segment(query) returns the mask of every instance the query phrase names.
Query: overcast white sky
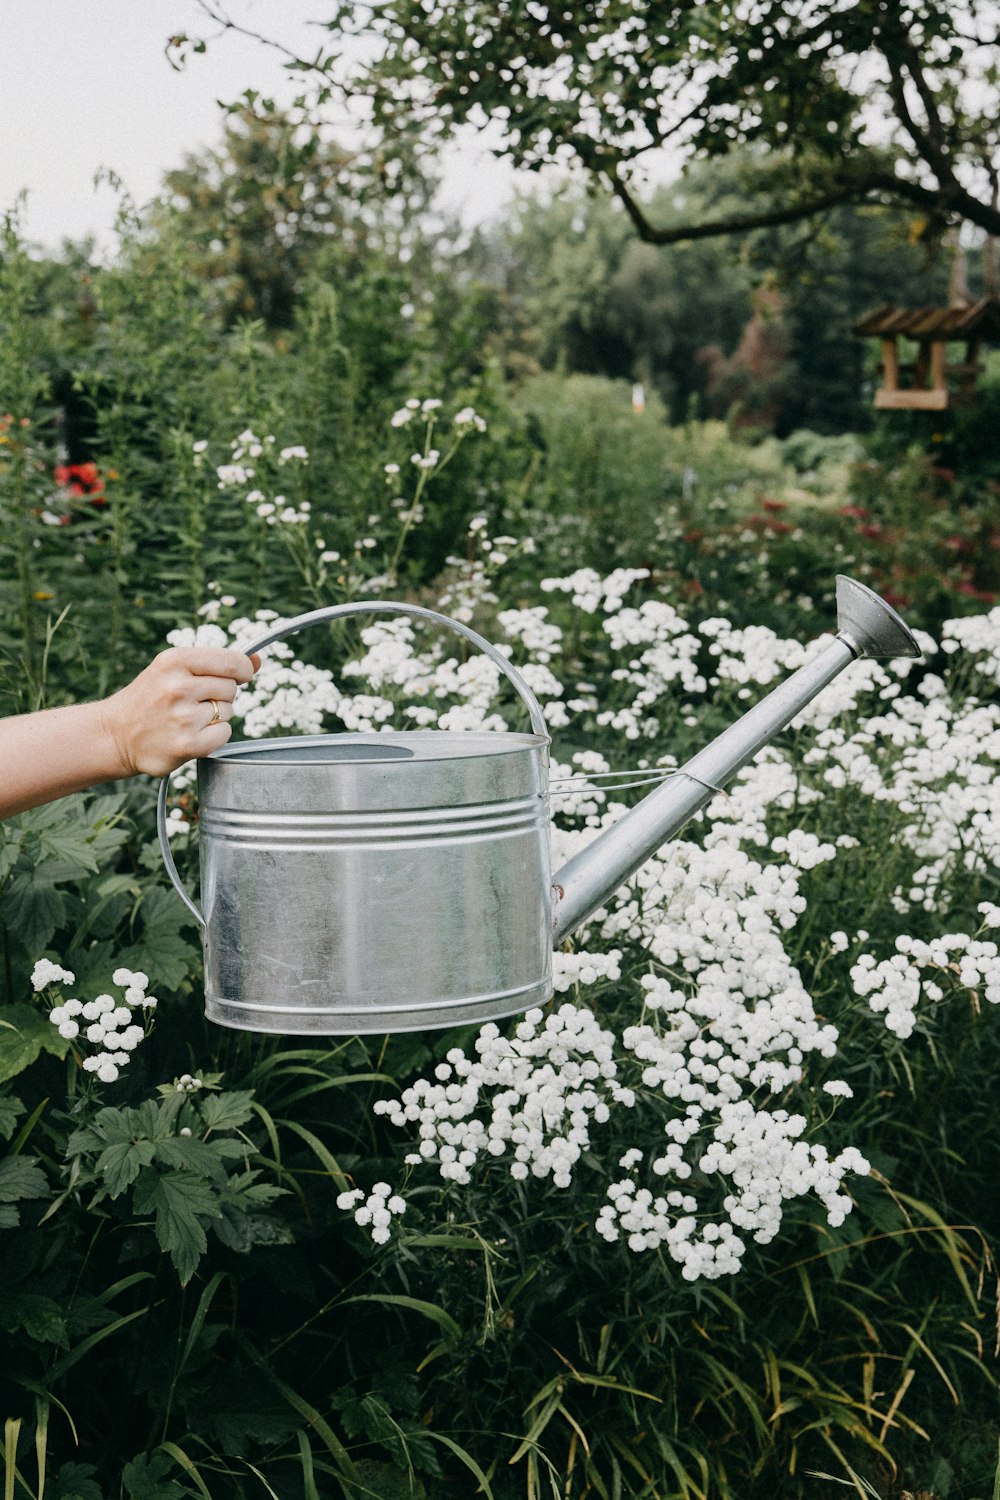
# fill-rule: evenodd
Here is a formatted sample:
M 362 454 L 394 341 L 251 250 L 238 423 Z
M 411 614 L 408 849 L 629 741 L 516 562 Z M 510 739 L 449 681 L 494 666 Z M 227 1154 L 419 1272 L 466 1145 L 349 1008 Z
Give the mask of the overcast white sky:
M 109 186 L 94 187 L 95 174 L 107 168 L 119 176 L 136 202 L 143 203 L 157 192 L 164 171 L 179 163 L 185 152 L 216 143 L 222 129 L 218 99 L 235 100 L 248 86 L 282 99 L 295 91 L 275 53 L 230 33 L 177 73 L 163 53 L 167 38 L 174 33 L 203 34 L 212 29 L 195 0 L 0 0 L 0 213 L 9 208 L 23 188 L 29 196 L 22 223 L 28 238 L 53 249 L 67 236 L 78 238 L 91 231 L 108 245 L 117 203 Z M 447 164 L 445 202 L 470 222 L 495 214 L 510 192 L 511 174 L 470 142 Z M 229 13 L 262 33 L 278 35 L 289 46 L 314 52 L 323 35 L 307 23 L 326 11 L 323 0 L 229 0 Z

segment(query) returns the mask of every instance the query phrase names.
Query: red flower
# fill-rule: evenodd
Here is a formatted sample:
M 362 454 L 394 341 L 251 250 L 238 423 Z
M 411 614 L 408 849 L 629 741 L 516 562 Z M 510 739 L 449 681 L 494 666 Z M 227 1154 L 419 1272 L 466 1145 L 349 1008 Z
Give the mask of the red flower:
M 96 506 L 103 506 L 107 504 L 102 480 L 95 463 L 89 461 L 81 464 L 63 465 L 56 465 L 53 472 L 56 483 L 69 491 L 72 495 L 87 499 L 90 504 Z
M 865 519 L 869 513 L 864 507 L 852 504 L 848 504 L 840 508 L 840 514 L 859 519 Z
M 877 524 L 862 525 L 858 529 L 858 534 L 869 539 L 876 540 L 882 540 L 883 536 L 883 531 L 881 526 Z
M 764 510 L 774 512 L 782 511 L 788 508 L 788 503 L 776 500 L 769 499 L 765 499 L 761 502 Z

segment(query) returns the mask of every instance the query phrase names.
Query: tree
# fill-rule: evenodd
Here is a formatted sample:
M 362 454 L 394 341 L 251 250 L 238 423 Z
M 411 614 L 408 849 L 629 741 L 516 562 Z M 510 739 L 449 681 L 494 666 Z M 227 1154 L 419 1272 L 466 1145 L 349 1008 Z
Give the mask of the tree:
M 662 244 L 799 221 L 846 203 L 879 203 L 907 209 L 929 233 L 964 219 L 993 235 L 1000 233 L 997 198 L 1000 155 L 1000 16 L 995 0 L 384 0 L 336 0 L 327 24 L 332 43 L 312 59 L 292 59 L 291 64 L 319 78 L 321 94 L 336 86 L 369 97 L 375 123 L 398 141 L 418 136 L 432 145 L 461 124 L 499 123 L 503 134 L 498 150 L 520 166 L 536 169 L 553 161 L 578 161 L 622 202 L 641 238 Z M 737 215 L 657 224 L 644 204 L 647 167 L 656 154 L 668 151 L 676 162 L 727 155 L 742 151 L 754 204 Z M 346 76 L 338 66 L 342 38 L 364 32 L 374 37 L 373 60 Z M 199 1 L 223 27 L 235 27 L 216 0 Z
M 537 366 L 646 382 L 663 400 L 676 423 L 694 409 L 721 415 L 734 400 L 757 427 L 773 424 L 782 435 L 799 426 L 833 433 L 867 426 L 871 416 L 863 366 L 871 351 L 850 332 L 860 315 L 882 301 L 919 305 L 945 298 L 948 276 L 947 258 L 930 256 L 926 245 L 911 242 L 905 222 L 886 208 L 842 206 L 816 223 L 756 230 L 736 237 L 658 247 L 638 241 L 619 203 L 574 186 L 552 196 L 534 194 L 519 201 L 503 223 L 483 229 L 456 263 L 462 275 L 495 292 L 487 310 L 490 343 L 513 375 Z M 735 158 L 692 166 L 680 193 L 663 188 L 649 204 L 656 216 L 720 217 L 749 211 L 751 203 L 739 190 L 739 161 Z M 770 373 L 778 378 L 765 399 L 761 384 L 761 335 L 774 355 L 779 326 L 788 358 Z M 780 309 L 755 313 L 755 300 L 770 288 L 780 294 Z M 734 367 L 728 366 L 745 334 L 747 342 Z M 978 287 L 982 269 L 974 259 L 971 278 Z
M 344 268 L 375 253 L 392 257 L 405 248 L 411 253 L 419 238 L 414 226 L 419 211 L 426 207 L 432 186 L 416 169 L 407 172 L 405 193 L 386 183 L 370 166 L 327 138 L 318 127 L 280 112 L 251 94 L 230 110 L 220 147 L 187 156 L 182 166 L 167 173 L 165 180 L 170 210 L 180 213 L 201 274 L 215 285 L 230 321 L 259 318 L 270 328 L 290 327 L 305 273 L 321 251 L 336 251 Z M 161 209 L 153 222 L 164 221 Z

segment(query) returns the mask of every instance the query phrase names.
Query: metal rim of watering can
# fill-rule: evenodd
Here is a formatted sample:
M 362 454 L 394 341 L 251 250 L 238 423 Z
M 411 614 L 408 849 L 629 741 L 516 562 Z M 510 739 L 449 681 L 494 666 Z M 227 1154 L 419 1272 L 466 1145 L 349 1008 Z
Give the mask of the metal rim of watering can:
M 269 645 L 310 625 L 364 613 L 378 613 L 418 617 L 446 627 L 468 640 L 493 662 L 512 684 L 528 711 L 534 733 L 548 743 L 549 737 L 546 722 L 537 698 L 513 664 L 487 639 L 463 623 L 426 607 L 388 601 L 357 601 L 326 607 L 297 616 L 240 648 L 248 655 L 262 650 Z M 167 831 L 166 804 L 169 787 L 169 772 L 160 783 L 157 804 L 157 829 L 162 858 L 169 877 L 177 892 L 202 929 L 206 928 L 206 920 L 184 887 L 173 859 Z

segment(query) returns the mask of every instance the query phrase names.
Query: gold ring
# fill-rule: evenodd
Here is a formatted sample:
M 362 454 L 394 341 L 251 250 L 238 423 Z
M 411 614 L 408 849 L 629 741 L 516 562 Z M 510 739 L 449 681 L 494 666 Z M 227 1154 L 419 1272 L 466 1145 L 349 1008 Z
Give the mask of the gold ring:
M 213 700 L 207 700 L 212 704 L 213 710 L 212 716 L 209 722 L 209 726 L 221 721 L 221 709 L 219 701 Z

